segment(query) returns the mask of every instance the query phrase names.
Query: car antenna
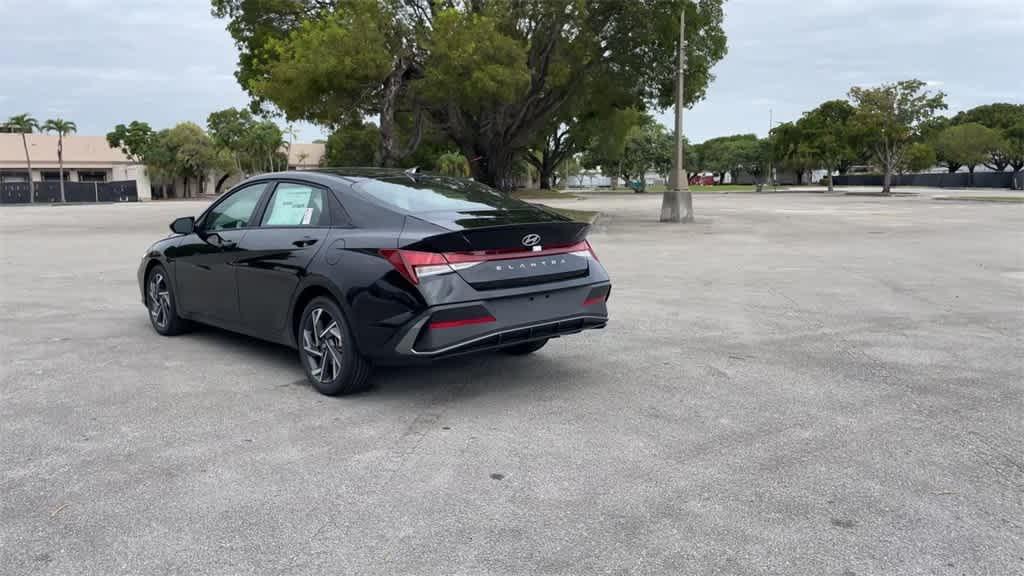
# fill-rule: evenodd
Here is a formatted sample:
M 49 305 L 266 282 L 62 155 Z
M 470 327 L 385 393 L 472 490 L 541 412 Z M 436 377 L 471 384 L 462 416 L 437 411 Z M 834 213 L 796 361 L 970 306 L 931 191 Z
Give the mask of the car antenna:
M 413 167 L 405 170 L 404 173 L 408 177 L 415 182 L 418 171 L 418 165 Z

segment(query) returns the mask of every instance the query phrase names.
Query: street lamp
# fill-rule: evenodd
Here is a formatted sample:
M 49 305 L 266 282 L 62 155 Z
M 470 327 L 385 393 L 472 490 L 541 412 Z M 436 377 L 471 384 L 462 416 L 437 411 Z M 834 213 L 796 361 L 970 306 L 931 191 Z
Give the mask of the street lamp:
M 685 8 L 680 14 L 680 34 L 675 103 L 675 147 L 672 170 L 668 187 L 664 193 L 660 218 L 660 222 L 693 222 L 692 194 L 689 190 L 684 164 L 685 154 L 683 139 L 684 75 L 686 65 L 685 14 Z

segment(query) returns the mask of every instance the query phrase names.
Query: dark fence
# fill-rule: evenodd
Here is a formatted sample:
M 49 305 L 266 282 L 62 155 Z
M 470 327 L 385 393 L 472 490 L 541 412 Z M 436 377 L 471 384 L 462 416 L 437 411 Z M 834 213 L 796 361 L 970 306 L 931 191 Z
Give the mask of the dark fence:
M 978 172 L 973 175 L 973 180 L 970 173 L 941 173 L 892 175 L 892 186 L 907 186 L 953 188 L 983 187 L 988 188 L 1013 188 L 1014 174 L 1010 172 Z M 834 184 L 842 186 L 875 186 L 879 187 L 883 185 L 883 176 L 872 174 L 854 174 L 834 177 Z
M 139 200 L 136 183 L 133 179 L 128 181 L 98 182 L 65 182 L 64 186 L 66 201 L 78 203 L 97 202 L 134 202 Z M 29 203 L 30 188 L 28 183 L 24 182 L 0 184 L 0 204 L 25 204 Z M 55 203 L 60 202 L 60 183 L 55 181 L 35 182 L 35 203 Z

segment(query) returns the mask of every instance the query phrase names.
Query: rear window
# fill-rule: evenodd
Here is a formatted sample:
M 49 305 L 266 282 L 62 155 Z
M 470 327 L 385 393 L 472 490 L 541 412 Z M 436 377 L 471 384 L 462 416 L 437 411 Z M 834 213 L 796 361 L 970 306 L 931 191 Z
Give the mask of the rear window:
M 411 213 L 438 211 L 457 211 L 462 212 L 525 209 L 530 207 L 527 204 L 486 186 L 471 180 L 420 175 L 415 178 L 379 180 L 368 180 L 355 185 L 356 189 L 389 206 Z

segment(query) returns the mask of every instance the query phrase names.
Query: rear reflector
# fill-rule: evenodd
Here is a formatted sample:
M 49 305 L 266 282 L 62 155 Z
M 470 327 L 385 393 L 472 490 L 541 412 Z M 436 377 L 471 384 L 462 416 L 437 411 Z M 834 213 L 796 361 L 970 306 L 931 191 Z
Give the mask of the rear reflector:
M 610 286 L 601 286 L 592 289 L 583 303 L 584 306 L 588 306 L 601 303 L 606 302 L 610 294 Z
M 428 327 L 431 329 L 438 329 L 453 328 L 462 326 L 479 324 L 495 322 L 497 320 L 492 316 L 483 316 L 479 317 L 444 321 L 438 321 L 429 323 Z

